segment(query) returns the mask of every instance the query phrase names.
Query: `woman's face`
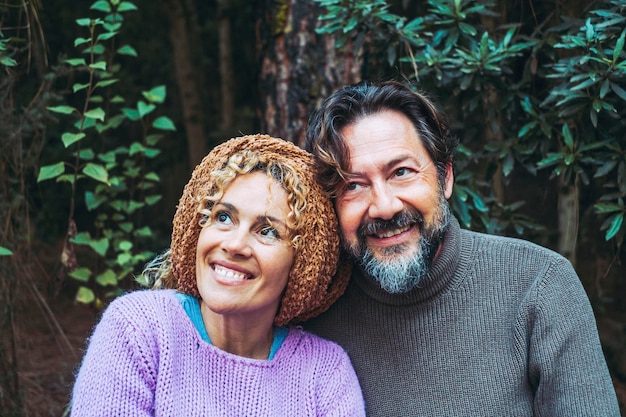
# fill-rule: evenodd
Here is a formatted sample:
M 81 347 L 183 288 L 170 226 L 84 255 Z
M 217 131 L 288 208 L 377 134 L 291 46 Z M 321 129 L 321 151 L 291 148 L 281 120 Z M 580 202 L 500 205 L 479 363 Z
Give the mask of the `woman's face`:
M 289 211 L 286 192 L 279 183 L 262 172 L 255 172 L 236 177 L 226 188 L 222 199 L 212 207 L 209 221 L 201 231 L 197 245 L 196 260 L 196 274 L 198 287 L 204 306 L 215 313 L 235 318 L 271 320 L 275 317 L 294 259 L 294 252 L 286 222 Z

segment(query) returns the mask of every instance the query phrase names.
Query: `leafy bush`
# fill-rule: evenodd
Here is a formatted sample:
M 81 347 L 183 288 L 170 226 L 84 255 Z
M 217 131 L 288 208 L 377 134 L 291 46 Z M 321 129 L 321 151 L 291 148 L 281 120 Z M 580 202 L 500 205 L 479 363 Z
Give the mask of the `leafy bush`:
M 462 224 L 494 233 L 526 233 L 543 228 L 538 221 L 520 211 L 524 201 L 506 203 L 505 187 L 515 173 L 525 172 L 535 175 L 542 169 L 551 169 L 551 175 L 558 180 L 559 197 L 565 199 L 568 189 L 576 199 L 575 219 L 585 203 L 579 193 L 579 181 L 587 187 L 585 198 L 591 198 L 597 214 L 605 219 L 601 227 L 607 240 L 611 240 L 619 249 L 624 239 L 624 192 L 626 188 L 626 130 L 624 115 L 626 55 L 623 50 L 626 25 L 624 0 L 599 1 L 595 10 L 589 11 L 583 20 L 567 18 L 553 25 L 548 10 L 545 22 L 504 21 L 495 11 L 492 1 L 430 0 L 418 16 L 409 18 L 391 12 L 389 4 L 383 0 L 315 0 L 326 9 L 319 32 L 333 34 L 338 38 L 337 47 L 345 47 L 350 39 L 359 53 L 369 54 L 371 61 L 382 54 L 390 65 L 397 66 L 400 76 L 415 83 L 439 99 L 454 123 L 453 128 L 461 135 L 462 141 L 457 158 L 455 191 L 451 203 Z
M 65 159 L 41 167 L 37 181 L 55 180 L 59 183 L 67 183 L 71 188 L 71 198 L 68 216 L 68 230 L 61 260 L 70 276 L 81 283 L 76 300 L 85 303 L 101 303 L 103 297 L 117 295 L 120 291 L 120 282 L 131 276 L 135 269 L 154 254 L 141 248 L 140 243 L 151 237 L 153 231 L 147 226 L 139 227 L 138 213 L 157 202 L 161 197 L 156 187 L 160 179 L 156 173 L 150 170 L 148 161 L 158 156 L 161 151 L 156 147 L 163 135 L 157 132 L 175 130 L 172 121 L 166 116 L 155 117 L 156 108 L 167 98 L 165 86 L 157 86 L 143 93 L 141 98 L 132 102 L 114 87 L 122 74 L 122 66 L 118 61 L 120 56 L 137 57 L 135 49 L 129 44 L 118 46 L 115 42 L 123 26 L 124 14 L 138 10 L 132 2 L 117 0 L 97 0 L 91 6 L 91 10 L 103 14 L 102 18 L 80 18 L 75 21 L 86 32 L 85 37 L 75 38 L 74 46 L 80 48 L 79 56 L 64 60 L 74 78 L 80 81 L 73 84 L 70 99 L 81 103 L 75 106 L 64 104 L 48 107 L 51 111 L 72 124 L 59 138 L 69 153 Z M 96 215 L 91 225 L 77 225 L 75 214 L 77 201 L 84 201 L 85 208 Z M 78 261 L 74 245 L 80 245 L 89 249 L 94 255 L 91 262 Z M 126 140 L 123 128 L 130 124 L 137 125 L 141 140 Z M 79 181 L 84 191 L 84 200 L 79 199 Z

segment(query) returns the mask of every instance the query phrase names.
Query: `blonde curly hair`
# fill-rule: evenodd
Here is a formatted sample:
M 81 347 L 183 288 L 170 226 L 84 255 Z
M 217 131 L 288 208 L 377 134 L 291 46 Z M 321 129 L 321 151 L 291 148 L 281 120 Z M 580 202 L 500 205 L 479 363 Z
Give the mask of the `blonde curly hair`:
M 144 272 L 154 284 L 153 288 L 171 288 L 200 298 L 196 280 L 196 248 L 201 228 L 208 220 L 213 205 L 220 200 L 227 186 L 237 176 L 256 171 L 264 172 L 282 185 L 288 196 L 289 215 L 286 221 L 295 255 L 293 264 L 274 323 L 278 325 L 303 321 L 323 312 L 345 291 L 350 275 L 350 262 L 339 262 L 339 238 L 337 220 L 330 198 L 317 182 L 312 155 L 292 143 L 265 135 L 250 135 L 231 139 L 214 148 L 193 171 L 191 178 L 185 187 L 174 217 L 170 250 L 148 266 Z

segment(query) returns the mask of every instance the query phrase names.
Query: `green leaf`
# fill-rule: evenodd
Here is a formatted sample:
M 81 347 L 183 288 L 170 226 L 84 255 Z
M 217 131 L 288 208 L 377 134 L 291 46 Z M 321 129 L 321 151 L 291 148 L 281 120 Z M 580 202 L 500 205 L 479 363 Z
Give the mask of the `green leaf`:
M 80 18 L 82 19 L 77 19 L 76 22 L 79 26 L 87 27 L 91 25 L 91 19 L 87 18 Z
M 152 196 L 146 196 L 145 199 L 147 205 L 153 205 L 157 202 L 161 200 L 162 196 L 160 195 L 154 195 Z
M 89 68 L 105 71 L 106 71 L 106 65 L 107 65 L 105 61 L 99 61 L 89 65 Z
M 620 213 L 620 214 L 615 215 L 607 231 L 605 236 L 605 240 L 607 241 L 614 237 L 620 230 L 621 229 L 624 217 L 624 213 Z
M 155 110 L 156 106 L 152 104 L 149 104 L 141 100 L 137 103 L 137 107 L 138 113 L 140 117 L 141 118 Z
M 131 250 L 133 246 L 132 242 L 125 240 L 121 241 L 120 241 L 118 245 L 119 250 L 124 251 L 129 251 Z
M 135 231 L 135 235 L 138 236 L 147 237 L 152 236 L 152 232 L 150 228 L 147 226 Z
M 114 271 L 110 269 L 107 269 L 107 270 L 100 274 L 96 277 L 96 281 L 99 285 L 103 286 L 112 285 L 117 285 L 117 280 L 116 275 Z
M 96 108 L 85 112 L 84 116 L 87 117 L 85 118 L 100 120 L 100 121 L 104 121 L 105 116 L 105 112 L 100 108 Z
M 105 0 L 99 0 L 97 1 L 91 5 L 90 9 L 92 10 L 96 10 L 101 11 L 105 13 L 109 13 L 112 11 L 109 2 Z
M 133 229 L 134 226 L 132 222 L 124 222 L 118 224 L 119 228 L 126 233 L 130 233 Z
M 128 253 L 119 253 L 116 259 L 116 263 L 121 266 L 122 266 L 128 263 L 132 258 L 132 256 Z
M 74 174 L 64 174 L 57 177 L 56 180 L 57 183 L 66 182 L 71 183 L 69 184 L 74 184 L 76 178 Z M 81 176 L 77 177 L 80 178 Z
M 79 37 L 74 40 L 74 45 L 75 47 L 79 46 L 83 44 L 89 43 L 91 42 L 91 38 L 85 38 Z M 74 59 L 71 61 L 78 61 L 78 59 Z M 68 62 L 71 66 L 70 60 L 69 60 L 65 62 Z M 83 59 L 83 64 L 85 64 L 84 60 Z
M 115 83 L 118 82 L 118 79 L 106 79 L 108 80 L 103 80 L 98 82 L 96 85 L 96 87 L 106 87 Z
M 78 291 L 76 297 L 76 301 L 84 304 L 88 304 L 92 303 L 95 299 L 95 296 L 92 290 L 83 286 L 81 286 Z
M 621 206 L 613 203 L 598 203 L 593 206 L 597 214 L 598 213 L 612 213 L 621 211 L 625 208 Z
M 626 101 L 626 90 L 622 89 L 618 84 L 611 82 L 610 85 L 611 90 L 621 98 L 621 99 Z
M 91 270 L 88 268 L 82 267 L 74 270 L 69 273 L 68 275 L 73 278 L 79 281 L 85 282 L 89 282 L 88 281 L 91 275 Z
M 98 34 L 97 41 L 105 41 L 110 39 L 117 35 L 117 32 L 115 31 L 108 31 L 110 32 L 103 33 L 99 35 Z
M 76 134 L 67 132 L 62 135 L 62 140 L 65 147 L 66 149 L 74 143 L 79 141 L 85 137 L 85 133 L 81 132 Z
M 85 59 L 81 58 L 77 58 L 73 59 L 68 59 L 64 62 L 71 66 L 77 66 L 86 65 Z
M 78 110 L 70 106 L 61 105 L 63 106 L 59 106 L 47 107 L 48 110 L 52 112 L 64 114 L 70 114 Z
M 117 50 L 117 53 L 121 55 L 125 55 L 137 57 L 138 55 L 136 51 L 132 46 L 128 45 L 124 45 Z
M 108 172 L 102 165 L 96 164 L 90 162 L 86 164 L 82 171 L 86 175 L 96 180 L 104 183 L 109 185 Z
M 621 34 L 619 38 L 613 51 L 613 63 L 617 63 L 619 58 L 624 46 L 626 33 L 626 28 Z
M 563 155 L 559 153 L 548 153 L 548 155 L 537 163 L 537 166 L 540 168 L 546 167 L 552 165 L 553 165 L 563 160 Z
M 127 1 L 122 1 L 119 6 L 117 10 L 118 10 L 118 12 L 134 11 L 138 10 L 136 6 L 132 3 Z
M 90 86 L 90 84 L 88 83 L 83 84 L 77 83 L 75 83 L 72 87 L 74 93 L 75 93 L 86 88 Z
M 131 144 L 129 152 L 129 156 L 132 156 L 136 154 L 137 153 L 141 153 L 145 151 L 145 147 L 140 143 L 139 142 L 135 142 Z
M 174 123 L 166 116 L 161 116 L 154 121 L 152 125 L 155 128 L 163 130 L 175 131 L 176 129 Z
M 565 123 L 562 127 L 562 133 L 565 145 L 571 152 L 573 149 L 574 144 L 573 142 L 573 138 L 571 132 L 568 125 Z
M 10 57 L 6 56 L 2 56 L 1 58 L 0 56 L 0 63 L 8 67 L 13 67 L 17 65 L 17 61 Z
M 42 166 L 38 175 L 37 182 L 40 182 L 49 179 L 57 177 L 62 174 L 63 174 L 65 170 L 65 166 L 64 162 L 60 162 L 50 165 Z
M 105 237 L 102 238 L 98 240 L 92 240 L 89 242 L 89 246 L 97 253 L 101 256 L 105 256 L 106 253 L 109 247 L 109 239 Z
M 13 252 L 7 248 L 0 246 L 0 256 L 9 256 L 13 255 Z
M 77 234 L 77 235 L 70 239 L 70 242 L 81 245 L 88 245 L 91 241 L 91 237 L 89 232 L 81 232 Z
M 127 108 L 125 108 L 121 111 L 132 121 L 136 121 L 140 119 L 140 117 L 139 112 L 135 109 Z
M 160 104 L 164 102 L 166 95 L 166 89 L 165 85 L 161 85 L 155 87 L 149 91 L 145 91 L 141 94 L 151 103 L 156 103 Z
M 85 204 L 87 207 L 88 211 L 92 211 L 98 207 L 107 200 L 98 196 L 92 192 L 90 191 L 86 191 L 85 194 Z

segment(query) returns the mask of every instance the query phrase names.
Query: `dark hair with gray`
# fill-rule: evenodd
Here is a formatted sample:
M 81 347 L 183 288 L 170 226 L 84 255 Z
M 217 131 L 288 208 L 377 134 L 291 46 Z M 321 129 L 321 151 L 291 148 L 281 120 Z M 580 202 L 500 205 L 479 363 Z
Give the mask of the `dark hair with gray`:
M 335 197 L 344 183 L 345 173 L 348 168 L 349 153 L 341 133 L 344 128 L 367 116 L 389 110 L 400 112 L 411 121 L 431 158 L 436 165 L 440 185 L 445 181 L 447 166 L 452 163 L 455 149 L 458 144 L 458 139 L 450 134 L 447 118 L 428 97 L 397 81 L 390 81 L 378 83 L 364 81 L 338 90 L 324 100 L 320 107 L 309 118 L 304 147 L 317 158 L 319 182 Z

